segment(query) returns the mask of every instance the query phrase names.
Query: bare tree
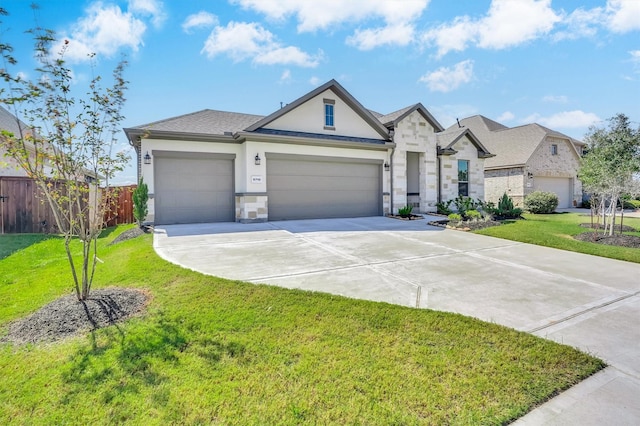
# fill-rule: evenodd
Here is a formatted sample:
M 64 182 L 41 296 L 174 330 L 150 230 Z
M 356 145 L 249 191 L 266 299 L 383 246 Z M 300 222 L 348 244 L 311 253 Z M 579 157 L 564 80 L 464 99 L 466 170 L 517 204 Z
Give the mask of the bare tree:
M 28 31 L 35 41 L 34 52 L 39 65 L 35 71 L 38 79 L 28 80 L 9 70 L 17 64 L 11 44 L 2 39 L 6 32 L 0 33 L 0 50 L 4 66 L 0 74 L 5 86 L 0 89 L 0 100 L 16 117 L 19 131 L 16 135 L 2 129 L 0 144 L 36 184 L 53 212 L 58 232 L 62 235 L 78 299 L 83 301 L 88 297 L 99 260 L 97 240 L 104 226 L 104 219 L 110 208 L 107 197 L 102 197 L 102 188 L 109 187 L 109 182 L 115 173 L 123 169 L 130 157 L 124 152 L 113 152 L 121 121 L 125 118 L 121 115 L 127 83 L 122 76 L 127 61 L 122 60 L 114 67 L 112 87 L 103 88 L 101 76 L 93 76 L 86 93 L 77 97 L 71 92 L 78 87 L 73 84 L 73 72 L 66 66 L 65 57 L 70 42 L 65 39 L 58 53 L 51 51 L 57 40 L 52 30 L 37 27 Z M 77 237 L 83 246 L 81 257 L 73 253 L 72 242 Z M 94 58 L 91 54 L 91 70 L 95 70 Z M 8 16 L 6 10 L 0 8 L 0 15 Z

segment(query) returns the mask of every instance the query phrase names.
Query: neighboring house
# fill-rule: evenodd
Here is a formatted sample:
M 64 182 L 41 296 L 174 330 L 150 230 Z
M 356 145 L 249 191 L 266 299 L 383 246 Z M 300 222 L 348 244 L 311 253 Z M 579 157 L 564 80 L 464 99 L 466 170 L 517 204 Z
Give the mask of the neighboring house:
M 15 137 L 19 137 L 21 129 L 24 134 L 29 134 L 31 130 L 29 126 L 20 120 L 5 108 L 0 105 L 0 130 L 4 130 L 13 133 Z M 22 177 L 26 177 L 27 173 L 20 167 L 14 159 L 6 154 L 6 150 L 0 144 L 0 176 Z
M 160 224 L 228 221 L 249 222 L 290 219 L 373 216 L 391 213 L 409 204 L 418 212 L 436 211 L 436 202 L 454 198 L 461 194 L 482 197 L 484 190 L 482 174 L 485 158 L 492 156 L 469 129 L 447 132 L 420 103 L 388 115 L 378 114 L 365 108 L 335 80 L 331 80 L 266 117 L 239 113 L 205 110 L 123 130 L 138 155 L 138 172 L 149 186 L 150 195 L 148 220 Z
M 557 193 L 559 201 L 559 208 L 579 206 L 582 200 L 582 186 L 577 176 L 581 154 L 584 144 L 570 137 L 537 124 L 531 124 L 510 128 L 480 115 L 477 115 L 460 120 L 458 124 L 451 126 L 448 131 L 470 129 L 495 156 L 486 160 L 484 164 L 485 186 L 484 198 L 488 201 L 496 202 L 505 192 L 512 198 L 515 204 L 522 206 L 525 196 L 537 190 Z

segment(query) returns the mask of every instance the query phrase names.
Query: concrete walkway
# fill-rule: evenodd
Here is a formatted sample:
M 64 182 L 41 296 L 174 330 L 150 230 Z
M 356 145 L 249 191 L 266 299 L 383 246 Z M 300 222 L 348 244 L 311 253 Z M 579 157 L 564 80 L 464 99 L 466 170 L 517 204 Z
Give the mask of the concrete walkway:
M 241 224 L 232 223 L 160 226 L 155 229 L 154 246 L 157 253 L 166 260 L 203 273 L 233 279 L 329 293 L 414 307 L 456 312 L 504 325 L 577 347 L 605 360 L 611 366 L 568 390 L 517 421 L 519 425 L 563 425 L 640 424 L 640 265 L 428 226 L 426 220 L 404 221 L 380 217 L 351 219 L 333 219 Z

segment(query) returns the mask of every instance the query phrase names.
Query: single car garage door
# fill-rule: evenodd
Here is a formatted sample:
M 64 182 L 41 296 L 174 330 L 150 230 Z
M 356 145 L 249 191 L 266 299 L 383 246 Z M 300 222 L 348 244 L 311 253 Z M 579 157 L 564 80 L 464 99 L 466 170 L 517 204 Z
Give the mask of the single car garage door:
M 154 204 L 155 212 L 154 223 L 160 224 L 196 223 L 211 222 L 222 222 L 235 221 L 234 174 L 234 155 L 219 154 L 185 153 L 161 151 L 154 151 Z
M 559 201 L 558 208 L 567 208 L 572 207 L 572 179 L 568 178 L 548 177 L 534 177 L 534 190 L 539 191 L 552 192 L 557 194 Z
M 377 216 L 382 215 L 382 181 L 381 177 L 382 161 L 325 157 L 272 154 L 267 154 L 267 183 L 269 220 L 352 217 Z

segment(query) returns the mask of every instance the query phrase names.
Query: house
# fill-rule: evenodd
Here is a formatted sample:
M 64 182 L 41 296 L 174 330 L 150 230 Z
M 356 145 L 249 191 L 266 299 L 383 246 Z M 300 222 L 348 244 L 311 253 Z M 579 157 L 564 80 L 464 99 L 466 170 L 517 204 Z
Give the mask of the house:
M 484 188 L 484 197 L 486 201 L 496 202 L 506 192 L 516 204 L 522 206 L 525 196 L 534 191 L 552 192 L 558 195 L 560 209 L 577 206 L 582 202 L 582 186 L 577 177 L 583 147 L 583 143 L 561 133 L 537 124 L 531 124 L 510 128 L 480 115 L 459 120 L 459 124 L 452 125 L 447 131 L 470 129 L 495 156 L 487 159 L 484 164 L 485 183 Z
M 441 125 L 420 103 L 386 115 L 368 110 L 336 81 L 331 80 L 267 116 L 261 116 L 212 110 L 204 110 L 143 125 L 123 129 L 137 154 L 139 174 L 149 186 L 149 220 L 157 224 L 228 221 L 249 222 L 292 219 L 374 216 L 397 212 L 402 206 L 413 205 L 415 213 L 436 211 L 436 202 L 455 198 L 461 193 L 480 197 L 484 194 L 483 163 L 491 155 L 469 129 L 444 132 Z
M 8 131 L 18 137 L 21 133 L 25 134 L 29 134 L 31 130 L 29 126 L 20 120 L 14 115 L 2 106 L 0 106 L 0 130 Z M 13 158 L 7 155 L 6 149 L 0 144 L 0 176 L 11 177 L 26 177 L 27 173 L 18 164 Z

